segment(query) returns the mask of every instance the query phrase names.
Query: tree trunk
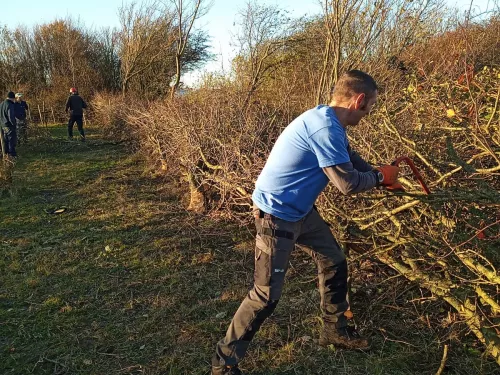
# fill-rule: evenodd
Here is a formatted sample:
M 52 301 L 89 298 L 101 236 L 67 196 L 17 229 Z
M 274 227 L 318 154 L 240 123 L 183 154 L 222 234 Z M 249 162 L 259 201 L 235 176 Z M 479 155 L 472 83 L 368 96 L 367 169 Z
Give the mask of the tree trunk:
M 177 90 L 180 83 L 181 70 L 181 66 L 180 55 L 176 55 L 176 77 L 174 83 L 171 88 L 170 98 L 173 99 L 175 95 L 176 90 Z

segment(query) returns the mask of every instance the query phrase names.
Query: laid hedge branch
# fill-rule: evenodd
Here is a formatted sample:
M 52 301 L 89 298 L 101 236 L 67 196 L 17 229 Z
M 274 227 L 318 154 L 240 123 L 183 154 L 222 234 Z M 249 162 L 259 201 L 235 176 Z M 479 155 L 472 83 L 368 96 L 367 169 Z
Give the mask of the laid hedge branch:
M 409 209 L 419 204 L 421 202 L 418 200 L 414 200 L 399 207 L 390 211 L 384 211 L 378 214 L 380 214 L 384 216 L 384 217 L 376 219 L 376 220 L 364 225 L 360 226 L 360 229 L 363 230 L 367 229 L 399 213 Z
M 441 375 L 445 369 L 448 353 L 448 346 L 446 343 L 444 346 L 443 352 L 443 356 L 441 361 L 440 366 L 437 372 L 436 371 L 436 375 Z
M 495 270 L 490 270 L 488 269 L 477 261 L 472 258 L 467 256 L 465 252 L 456 252 L 457 257 L 467 266 L 476 273 L 480 276 L 483 276 L 491 282 L 497 285 L 500 285 L 500 277 Z
M 464 321 L 480 342 L 484 344 L 488 352 L 496 361 L 500 366 L 500 341 L 498 340 L 496 330 L 485 327 L 481 322 L 480 317 L 472 303 L 467 299 L 463 302 L 453 295 L 447 280 L 434 276 L 428 275 L 418 269 L 412 269 L 407 267 L 393 257 L 386 253 L 377 255 L 378 259 L 398 272 L 411 281 L 416 282 L 423 287 L 429 290 L 436 295 L 442 298 L 452 306 L 464 319 Z

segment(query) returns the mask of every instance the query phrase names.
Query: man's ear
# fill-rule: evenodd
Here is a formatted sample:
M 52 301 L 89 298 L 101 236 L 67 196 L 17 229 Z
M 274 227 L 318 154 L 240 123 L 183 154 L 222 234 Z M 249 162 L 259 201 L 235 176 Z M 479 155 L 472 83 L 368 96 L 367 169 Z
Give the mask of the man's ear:
M 355 107 L 353 107 L 357 110 L 362 110 L 366 107 L 365 98 L 366 97 L 364 93 L 360 93 L 355 99 L 355 103 L 354 101 Z

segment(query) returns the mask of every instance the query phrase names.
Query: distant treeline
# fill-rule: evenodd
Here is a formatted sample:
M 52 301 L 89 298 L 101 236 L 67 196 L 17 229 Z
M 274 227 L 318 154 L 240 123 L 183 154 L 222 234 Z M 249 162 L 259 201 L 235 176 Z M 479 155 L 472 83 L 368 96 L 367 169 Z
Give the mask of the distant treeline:
M 0 92 L 15 91 L 24 93 L 27 100 L 39 103 L 41 107 L 62 110 L 70 87 L 76 86 L 83 95 L 90 99 L 96 92 L 104 92 L 128 94 L 148 99 L 169 95 L 174 85 L 176 90 L 180 84 L 180 75 L 198 67 L 210 58 L 208 34 L 203 30 L 191 28 L 193 22 L 207 11 L 202 1 L 184 1 L 181 8 L 175 7 L 176 1 L 167 5 L 155 1 L 141 4 L 131 3 L 118 9 L 119 27 L 113 28 L 92 29 L 71 18 L 55 20 L 49 23 L 30 27 L 20 26 L 15 29 L 0 28 Z

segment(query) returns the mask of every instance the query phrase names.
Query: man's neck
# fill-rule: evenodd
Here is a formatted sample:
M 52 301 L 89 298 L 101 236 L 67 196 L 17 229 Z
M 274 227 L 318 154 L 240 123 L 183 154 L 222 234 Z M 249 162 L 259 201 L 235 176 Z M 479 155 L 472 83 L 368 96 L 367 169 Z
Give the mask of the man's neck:
M 336 116 L 343 128 L 346 128 L 348 123 L 347 118 L 349 113 L 349 109 L 343 104 L 335 102 L 331 102 L 329 105 L 334 111 L 336 115 Z

